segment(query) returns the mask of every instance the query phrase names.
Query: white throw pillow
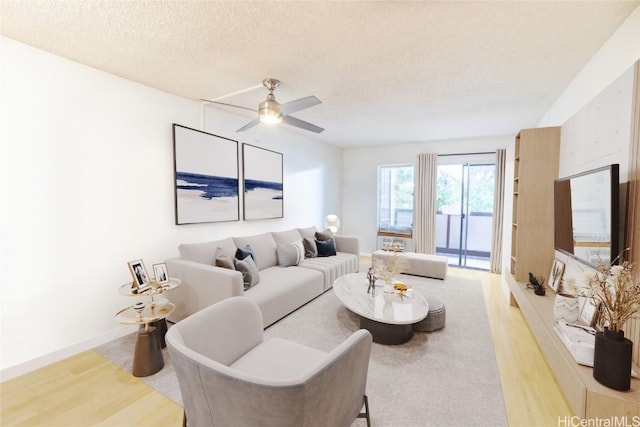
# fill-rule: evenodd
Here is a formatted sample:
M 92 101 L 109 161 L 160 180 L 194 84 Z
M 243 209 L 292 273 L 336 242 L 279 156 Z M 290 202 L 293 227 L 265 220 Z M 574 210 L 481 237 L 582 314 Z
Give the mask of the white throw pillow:
M 297 241 L 289 244 L 277 244 L 277 253 L 279 265 L 282 267 L 296 266 L 300 264 L 304 258 L 304 249 L 301 241 Z

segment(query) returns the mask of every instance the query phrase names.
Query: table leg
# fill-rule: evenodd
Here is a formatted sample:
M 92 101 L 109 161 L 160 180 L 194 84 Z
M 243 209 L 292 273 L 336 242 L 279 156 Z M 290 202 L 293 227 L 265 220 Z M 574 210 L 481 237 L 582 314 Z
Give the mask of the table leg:
M 413 328 L 411 324 L 406 325 L 390 324 L 379 322 L 362 317 L 360 317 L 360 327 L 371 332 L 374 342 L 387 345 L 393 345 L 402 344 L 410 340 L 413 335 Z
M 159 339 L 160 337 L 161 348 L 166 348 L 165 333 L 166 335 L 167 330 L 167 326 L 166 319 L 162 319 L 151 323 L 151 327 L 152 325 L 158 329 Z
M 159 371 L 164 367 L 164 362 L 161 347 L 160 337 L 156 327 L 150 326 L 147 328 L 142 328 L 138 331 L 133 360 L 132 372 L 133 376 L 140 377 L 148 376 L 154 374 Z

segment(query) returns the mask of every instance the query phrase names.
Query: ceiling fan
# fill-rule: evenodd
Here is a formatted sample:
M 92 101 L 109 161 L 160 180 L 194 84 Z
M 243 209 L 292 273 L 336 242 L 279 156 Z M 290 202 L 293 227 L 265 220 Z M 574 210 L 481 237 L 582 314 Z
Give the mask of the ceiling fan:
M 263 85 L 269 92 L 265 101 L 261 102 L 258 107 L 258 118 L 248 123 L 244 126 L 237 130 L 237 132 L 243 132 L 261 123 L 273 124 L 282 122 L 289 125 L 317 133 L 321 133 L 325 129 L 292 116 L 290 114 L 312 107 L 321 103 L 319 99 L 314 96 L 309 96 L 285 103 L 281 104 L 275 100 L 274 90 L 281 84 L 279 80 L 271 78 L 263 79 Z M 203 101 L 228 106 L 250 110 L 255 112 L 256 110 L 249 108 L 225 103 L 214 100 L 201 99 Z

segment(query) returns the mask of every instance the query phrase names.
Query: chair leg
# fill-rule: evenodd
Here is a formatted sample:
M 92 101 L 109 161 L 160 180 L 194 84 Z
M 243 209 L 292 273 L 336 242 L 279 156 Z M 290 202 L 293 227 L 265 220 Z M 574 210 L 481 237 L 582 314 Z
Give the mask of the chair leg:
M 363 399 L 364 401 L 365 412 L 363 413 L 358 414 L 357 418 L 366 418 L 367 423 L 367 427 L 371 427 L 370 417 L 369 410 L 368 398 L 365 394 Z

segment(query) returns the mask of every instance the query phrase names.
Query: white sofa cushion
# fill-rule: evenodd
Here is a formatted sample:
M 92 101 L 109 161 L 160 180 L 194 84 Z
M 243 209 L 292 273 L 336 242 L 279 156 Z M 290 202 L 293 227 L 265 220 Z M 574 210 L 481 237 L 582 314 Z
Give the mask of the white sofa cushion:
M 302 236 L 297 229 L 292 229 L 287 231 L 273 232 L 271 233 L 276 243 L 281 244 L 286 244 L 302 240 Z
M 285 381 L 299 378 L 326 359 L 327 354 L 318 350 L 287 340 L 279 338 L 272 338 L 256 346 L 233 363 L 231 367 L 252 376 L 263 379 Z
M 319 230 L 314 226 L 310 226 L 312 227 L 302 228 L 298 228 L 299 233 L 300 233 L 303 238 L 308 238 L 315 239 L 315 233 Z
M 428 254 L 409 252 L 401 252 L 399 256 L 405 261 L 405 265 L 403 269 L 403 273 L 427 277 L 442 279 L 446 278 L 448 266 L 448 258 L 443 256 Z M 383 262 L 394 255 L 395 253 L 381 250 L 376 250 L 372 255 L 372 263 Z
M 217 249 L 220 248 L 229 254 L 235 254 L 237 248 L 232 238 L 228 238 L 221 240 L 201 243 L 181 244 L 178 247 L 179 252 L 182 259 L 210 265 L 214 264 Z
M 242 237 L 234 237 L 232 238 L 235 244 L 238 248 L 243 248 L 247 245 L 250 246 L 255 255 L 257 267 L 261 270 L 277 265 L 276 243 L 271 233 L 264 233 L 264 234 Z
M 307 258 L 299 265 L 302 267 L 319 271 L 323 273 L 324 279 L 324 289 L 325 291 L 331 288 L 335 280 L 342 275 L 359 272 L 359 258 L 354 254 L 341 252 L 337 252 L 337 256 L 311 258 Z
M 248 289 L 244 296 L 256 302 L 262 311 L 265 327 L 285 316 L 319 295 L 324 291 L 324 278 L 321 272 L 306 268 L 298 267 L 281 268 L 277 267 L 271 267 L 260 271 L 260 284 Z

